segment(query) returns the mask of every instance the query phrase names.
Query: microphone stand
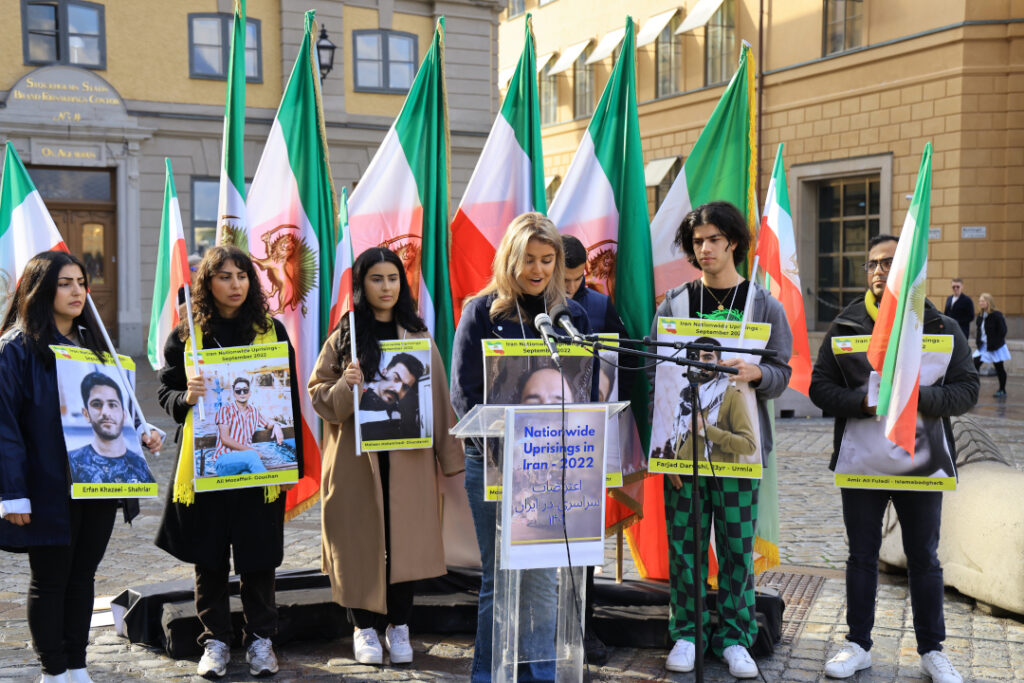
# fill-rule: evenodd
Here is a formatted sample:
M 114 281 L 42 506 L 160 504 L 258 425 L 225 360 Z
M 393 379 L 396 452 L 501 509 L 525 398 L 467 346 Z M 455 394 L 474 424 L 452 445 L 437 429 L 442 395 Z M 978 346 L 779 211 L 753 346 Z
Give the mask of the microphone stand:
M 697 443 L 697 412 L 698 403 L 695 398 L 699 389 L 700 370 L 710 370 L 727 374 L 738 374 L 738 370 L 733 367 L 693 360 L 686 357 L 666 356 L 604 343 L 590 334 L 580 339 L 559 335 L 556 341 L 591 348 L 596 352 L 600 350 L 614 350 L 632 356 L 657 359 L 664 362 L 671 362 L 687 368 L 686 374 L 691 394 L 691 447 L 692 471 L 690 476 L 691 492 L 691 506 L 690 525 L 694 540 L 694 549 L 691 572 L 693 589 L 695 633 L 695 651 L 694 668 L 695 682 L 703 683 L 704 657 L 702 574 L 703 561 L 702 536 L 700 523 L 701 499 L 699 484 L 699 461 Z M 645 336 L 644 340 L 624 339 L 618 341 L 631 343 L 674 348 L 678 350 L 695 351 L 707 350 L 746 353 L 768 356 L 775 355 L 774 351 L 757 350 L 680 342 L 659 342 Z

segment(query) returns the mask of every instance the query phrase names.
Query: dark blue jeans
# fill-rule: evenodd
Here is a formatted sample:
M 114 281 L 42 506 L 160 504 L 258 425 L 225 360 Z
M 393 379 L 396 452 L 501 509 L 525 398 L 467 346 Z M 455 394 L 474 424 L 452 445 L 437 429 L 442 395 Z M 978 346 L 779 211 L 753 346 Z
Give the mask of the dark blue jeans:
M 891 499 L 901 527 L 903 544 L 907 561 L 911 604 L 919 654 L 941 649 L 945 634 L 943 606 L 944 593 L 943 574 L 937 555 L 941 516 L 942 492 L 931 492 L 842 489 L 843 516 L 849 541 L 849 555 L 846 574 L 848 639 L 867 650 L 872 647 L 871 632 L 873 626 L 878 575 L 878 559 L 882 536 L 882 522 L 887 503 Z
M 490 682 L 492 661 L 495 549 L 498 503 L 483 500 L 483 459 L 475 456 L 480 452 L 467 444 L 465 483 L 481 557 L 482 569 L 478 608 L 478 617 L 471 676 L 471 683 L 485 683 Z M 520 588 L 522 601 L 531 600 L 537 613 L 546 615 L 548 606 L 552 616 L 532 625 L 520 623 L 520 652 L 538 653 L 550 648 L 550 659 L 554 658 L 555 621 L 553 612 L 557 594 L 557 585 L 553 570 L 528 570 L 524 574 Z M 517 675 L 518 681 L 527 682 L 554 681 L 556 671 L 553 660 L 519 664 Z

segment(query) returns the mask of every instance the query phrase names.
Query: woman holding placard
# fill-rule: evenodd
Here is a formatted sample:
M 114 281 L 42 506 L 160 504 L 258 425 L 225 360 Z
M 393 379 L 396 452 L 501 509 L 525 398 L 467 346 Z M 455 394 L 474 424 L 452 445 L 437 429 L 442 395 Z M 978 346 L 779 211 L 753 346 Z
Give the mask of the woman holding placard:
M 71 500 L 68 456 L 61 421 L 55 357 L 50 345 L 81 346 L 102 357 L 100 326 L 87 306 L 88 276 L 82 261 L 62 250 L 39 253 L 27 263 L 0 331 L 0 518 L 0 548 L 14 552 L 27 552 L 31 571 L 27 606 L 29 629 L 43 670 L 42 681 L 91 681 L 86 671 L 86 650 L 93 607 L 95 574 L 111 536 L 118 500 Z M 122 502 L 126 523 L 139 514 L 138 501 L 129 499 Z M 147 448 L 159 449 L 162 439 L 153 430 L 142 438 Z
M 229 600 L 229 555 L 234 554 L 234 571 L 240 575 L 240 594 L 245 621 L 243 633 L 250 673 L 255 676 L 276 673 L 278 666 L 271 639 L 276 633 L 275 570 L 282 563 L 285 496 L 278 485 L 196 493 L 194 489 L 193 408 L 208 390 L 202 374 L 186 373 L 186 353 L 191 356 L 190 323 L 184 318 L 167 339 L 164 349 L 165 366 L 159 371 L 159 402 L 179 425 L 180 459 L 155 544 L 178 559 L 195 565 L 195 597 L 198 616 L 204 630 L 198 638 L 205 651 L 198 665 L 198 675 L 213 679 L 224 675 L 230 658 L 232 627 Z M 290 341 L 282 323 L 269 316 L 267 303 L 252 261 L 246 253 L 234 246 L 215 246 L 206 251 L 191 286 L 193 326 L 196 348 L 230 348 Z M 293 424 L 300 425 L 294 352 L 289 342 L 288 346 Z M 231 384 L 232 393 L 247 394 L 251 388 L 246 380 Z M 301 476 L 301 430 L 296 428 L 295 448 Z
M 353 295 L 356 359 L 352 359 L 352 329 L 347 315 L 324 344 L 308 386 L 315 410 L 324 419 L 322 499 L 322 571 L 330 577 L 334 601 L 347 608 L 354 628 L 353 645 L 357 662 L 380 665 L 384 656 L 377 630 L 383 629 L 392 664 L 413 661 L 408 628 L 416 580 L 445 575 L 437 465 L 447 477 L 462 472 L 463 451 L 458 441 L 448 434 L 453 420 L 444 366 L 424 322 L 419 318 L 401 259 L 387 248 L 370 248 L 353 263 Z M 412 400 L 429 377 L 431 394 L 420 398 L 417 405 L 432 407 L 432 416 L 421 410 L 421 420 L 429 421 L 433 437 L 427 446 L 400 438 Z M 362 443 L 357 445 L 353 388 L 358 388 L 360 415 L 377 417 L 373 423 L 363 419 Z M 390 449 L 360 451 L 374 441 L 386 447 L 389 428 L 394 436 Z M 381 425 L 372 440 L 368 433 L 369 424 Z M 423 346 L 422 352 L 403 350 Z
M 568 307 L 573 324 L 583 335 L 591 332 L 587 314 L 580 305 L 566 297 L 563 242 L 554 224 L 542 214 L 532 212 L 519 215 L 508 227 L 496 252 L 491 280 L 483 290 L 466 304 L 456 332 L 453 350 L 451 392 L 454 409 L 460 417 L 484 400 L 484 382 L 482 340 L 495 338 L 538 339 L 533 322 L 538 315 L 549 312 L 558 304 Z M 472 681 L 489 681 L 491 677 L 496 525 L 498 504 L 484 501 L 483 456 L 479 445 L 466 443 L 466 486 L 482 561 L 482 582 L 479 595 L 478 622 L 472 670 Z M 554 658 L 556 586 L 553 571 L 531 570 L 525 573 L 520 592 L 522 602 L 539 618 L 523 637 L 525 650 L 529 654 L 550 652 L 549 660 Z M 553 660 L 520 665 L 519 681 L 554 680 L 555 669 Z

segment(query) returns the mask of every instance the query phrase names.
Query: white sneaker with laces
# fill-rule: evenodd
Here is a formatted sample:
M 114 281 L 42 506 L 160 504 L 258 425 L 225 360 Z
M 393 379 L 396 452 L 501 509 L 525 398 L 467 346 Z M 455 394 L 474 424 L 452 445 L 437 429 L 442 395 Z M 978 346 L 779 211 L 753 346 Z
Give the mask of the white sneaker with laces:
M 257 636 L 248 647 L 246 655 L 246 660 L 250 668 L 250 675 L 257 677 L 269 676 L 278 673 L 278 662 L 272 646 L 272 641 L 268 638 L 261 638 Z
M 413 650 L 410 643 L 408 626 L 403 624 L 397 626 L 389 625 L 386 630 L 385 635 L 385 644 L 389 651 L 390 660 L 392 664 L 405 663 L 411 663 L 413 660 Z
M 42 673 L 38 683 L 67 683 L 69 680 L 67 671 L 63 673 L 55 675 L 53 675 Z
M 689 672 L 694 669 L 695 653 L 695 646 L 693 642 L 683 639 L 676 641 L 674 646 L 666 660 L 665 666 L 666 670 L 674 672 Z
M 849 677 L 858 671 L 871 667 L 871 657 L 870 652 L 865 650 L 855 642 L 848 641 L 841 651 L 834 656 L 825 664 L 824 671 L 826 676 L 840 679 Z
M 94 683 L 85 668 L 81 668 L 79 669 L 69 669 L 67 672 L 69 683 Z
M 935 683 L 962 683 L 963 679 L 950 662 L 947 657 L 943 652 L 937 650 L 933 650 L 921 656 L 921 671 Z
M 356 628 L 353 635 L 353 641 L 354 657 L 357 662 L 364 664 L 382 664 L 383 660 L 383 654 L 382 647 L 375 629 L 371 628 L 362 629 Z
M 754 661 L 745 647 L 739 644 L 735 644 L 725 648 L 722 654 L 724 659 L 729 666 L 730 673 L 737 678 L 756 678 L 758 674 L 758 669 Z
M 197 670 L 198 675 L 211 680 L 219 678 L 225 675 L 228 664 L 230 660 L 230 647 L 225 643 L 215 639 L 210 639 L 204 642 L 204 653 L 201 658 L 198 665 Z

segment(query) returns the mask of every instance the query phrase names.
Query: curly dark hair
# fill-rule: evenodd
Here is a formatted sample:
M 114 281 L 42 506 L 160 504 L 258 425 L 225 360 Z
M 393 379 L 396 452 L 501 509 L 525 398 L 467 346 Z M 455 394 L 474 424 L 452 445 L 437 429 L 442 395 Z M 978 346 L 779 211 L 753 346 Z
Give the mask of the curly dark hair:
M 72 254 L 62 251 L 45 251 L 34 256 L 26 265 L 0 330 L 0 335 L 16 327 L 23 331 L 31 351 L 48 367 L 52 367 L 55 359 L 49 345 L 57 343 L 59 334 L 54 316 L 54 302 L 57 292 L 59 274 L 64 266 L 73 265 L 79 267 L 87 292 L 89 283 L 87 270 L 82 261 Z M 98 322 L 86 305 L 72 323 L 73 328 L 84 329 L 86 334 L 80 334 L 80 343 L 102 359 L 103 352 L 100 343 L 101 336 Z
M 247 341 L 251 342 L 258 334 L 267 332 L 272 325 L 265 296 L 256 270 L 249 255 L 237 247 L 229 245 L 219 245 L 207 249 L 202 260 L 198 266 L 191 287 L 193 321 L 201 330 L 204 335 L 211 335 L 213 322 L 221 318 L 212 291 L 211 282 L 229 259 L 235 266 L 246 274 L 249 284 L 247 295 L 234 320 L 246 330 Z M 188 321 L 183 318 L 177 329 L 180 340 L 185 341 L 188 337 Z
M 674 240 L 674 245 L 685 252 L 688 261 L 695 267 L 701 269 L 693 248 L 693 233 L 697 227 L 709 224 L 716 226 L 733 246 L 733 259 L 736 266 L 740 265 L 747 256 L 751 239 L 746 220 L 742 212 L 731 203 L 723 201 L 715 201 L 701 205 L 686 214 L 679 225 Z
M 373 328 L 375 315 L 364 293 L 364 282 L 370 268 L 384 262 L 394 265 L 398 271 L 400 283 L 399 293 L 393 310 L 395 322 L 409 332 L 422 332 L 428 328 L 417 313 L 417 303 L 412 294 L 402 261 L 399 256 L 387 248 L 373 247 L 361 253 L 353 263 L 353 298 L 354 316 L 357 330 L 356 349 L 360 367 L 366 380 L 371 381 L 378 376 L 381 354 L 379 340 L 366 333 Z M 350 358 L 351 341 L 348 316 L 343 316 L 339 322 L 338 328 L 340 332 L 337 350 L 340 359 Z

